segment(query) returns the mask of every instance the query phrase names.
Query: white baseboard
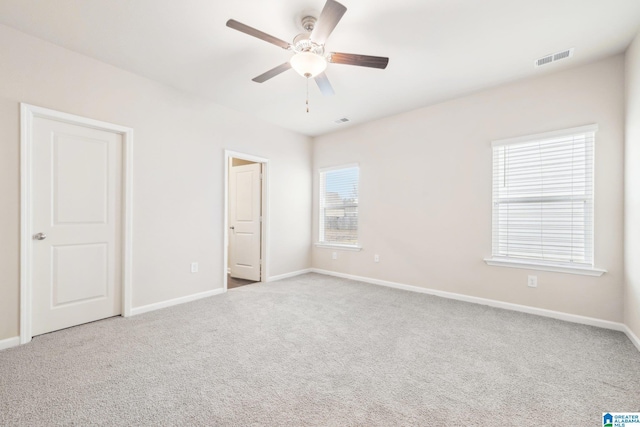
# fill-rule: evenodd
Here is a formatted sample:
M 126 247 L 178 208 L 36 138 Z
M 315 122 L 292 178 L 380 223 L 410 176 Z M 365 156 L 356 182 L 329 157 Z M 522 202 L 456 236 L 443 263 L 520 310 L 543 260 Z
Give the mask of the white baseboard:
M 224 293 L 224 289 L 220 288 L 212 290 L 190 295 L 156 303 L 151 304 L 138 307 L 131 308 L 131 316 L 149 312 L 181 304 Z
M 640 338 L 636 335 L 634 333 L 627 325 L 624 325 L 625 329 L 624 331 L 631 341 L 640 352 Z
M 544 309 L 477 297 L 420 287 L 364 277 L 335 272 L 326 270 L 311 268 L 312 272 L 344 278 L 368 283 L 383 286 L 442 297 L 467 302 L 479 304 L 514 311 L 537 315 L 571 322 L 624 332 L 628 335 L 632 332 L 622 323 L 614 322 L 605 320 Z
M 2 350 L 14 347 L 20 345 L 20 338 L 21 337 L 17 336 L 11 338 L 0 340 L 0 350 Z
M 274 276 L 271 276 L 267 278 L 266 282 L 271 282 L 297 276 L 308 273 L 312 272 L 313 269 L 308 268 L 310 269 L 305 269 L 292 272 Z

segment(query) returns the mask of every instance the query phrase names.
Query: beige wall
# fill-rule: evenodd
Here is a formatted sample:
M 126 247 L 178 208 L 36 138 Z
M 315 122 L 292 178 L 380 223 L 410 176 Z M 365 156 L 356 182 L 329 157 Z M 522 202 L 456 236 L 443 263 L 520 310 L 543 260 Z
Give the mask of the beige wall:
M 224 148 L 271 159 L 270 276 L 313 267 L 615 321 L 624 321 L 640 336 L 640 268 L 632 262 L 640 256 L 640 227 L 633 224 L 640 210 L 640 149 L 640 44 L 638 37 L 626 57 L 627 77 L 626 148 L 624 142 L 624 58 L 619 56 L 568 71 L 514 83 L 314 139 L 312 154 L 309 138 L 262 123 L 238 113 L 4 27 L 0 29 L 0 340 L 18 335 L 19 294 L 19 101 L 132 127 L 135 131 L 134 180 L 134 307 L 222 287 L 223 272 L 223 192 Z M 491 140 L 578 126 L 591 123 L 600 125 L 596 145 L 596 265 L 610 271 L 599 278 L 486 266 L 482 259 L 491 254 Z M 317 197 L 317 168 L 356 162 L 361 163 L 360 220 L 361 252 L 339 252 L 339 260 L 331 260 L 331 250 L 314 248 L 310 257 L 310 241 L 317 239 L 317 203 L 310 210 L 313 154 L 314 201 Z M 627 149 L 626 166 L 626 288 L 623 284 L 623 148 Z M 539 287 L 533 290 L 525 285 L 528 273 L 538 275 Z M 201 272 L 191 275 L 188 263 L 198 260 Z M 376 252 L 382 260 L 373 264 Z M 623 318 L 623 295 L 627 311 Z
M 624 296 L 625 310 L 625 324 L 640 338 L 640 197 L 640 32 L 628 50 L 626 56 L 626 125 L 625 160 L 625 292 Z
M 0 221 L 0 340 L 19 335 L 19 101 L 134 128 L 135 135 L 134 160 L 133 306 L 137 307 L 221 287 L 223 275 L 224 148 L 270 159 L 271 218 L 269 271 L 272 276 L 308 268 L 310 264 L 311 143 L 309 138 L 257 121 L 252 118 L 26 35 L 4 26 L 0 26 Z M 189 267 L 191 261 L 200 262 L 199 274 L 191 274 Z
M 509 84 L 443 103 L 316 138 L 314 142 L 314 201 L 317 199 L 318 168 L 356 162 L 360 164 L 360 240 L 363 248 L 361 252 L 338 251 L 338 260 L 331 260 L 331 249 L 316 248 L 312 249 L 312 263 L 315 268 L 542 308 L 618 322 L 623 321 L 623 179 L 624 59 L 619 55 L 602 61 L 566 71 Z M 609 270 L 602 277 L 595 277 L 487 266 L 482 259 L 491 255 L 491 212 L 492 158 L 490 142 L 494 140 L 584 125 L 598 123 L 595 168 L 595 266 Z M 527 274 L 538 275 L 538 288 L 527 288 Z M 317 241 L 317 201 L 314 205 L 313 239 Z M 380 263 L 373 263 L 374 254 L 380 254 Z

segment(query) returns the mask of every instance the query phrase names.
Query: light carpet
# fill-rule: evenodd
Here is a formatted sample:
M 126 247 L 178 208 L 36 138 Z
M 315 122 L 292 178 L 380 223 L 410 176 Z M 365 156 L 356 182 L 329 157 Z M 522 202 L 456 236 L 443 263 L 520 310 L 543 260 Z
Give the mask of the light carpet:
M 129 318 L 112 318 L 37 337 L 30 344 L 0 352 L 0 426 L 309 426 L 498 426 L 601 426 L 602 411 L 640 411 L 640 353 L 622 333 L 509 311 L 314 274 L 309 274 L 272 283 L 243 286 L 221 295 Z

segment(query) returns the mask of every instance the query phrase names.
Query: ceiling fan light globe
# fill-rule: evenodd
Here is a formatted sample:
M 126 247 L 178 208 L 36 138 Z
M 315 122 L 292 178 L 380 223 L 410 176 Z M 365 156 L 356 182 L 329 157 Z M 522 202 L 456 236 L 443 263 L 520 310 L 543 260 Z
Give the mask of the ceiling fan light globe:
M 322 73 L 327 68 L 327 61 L 323 56 L 309 52 L 301 52 L 296 54 L 290 59 L 290 63 L 293 69 L 303 77 L 314 77 Z

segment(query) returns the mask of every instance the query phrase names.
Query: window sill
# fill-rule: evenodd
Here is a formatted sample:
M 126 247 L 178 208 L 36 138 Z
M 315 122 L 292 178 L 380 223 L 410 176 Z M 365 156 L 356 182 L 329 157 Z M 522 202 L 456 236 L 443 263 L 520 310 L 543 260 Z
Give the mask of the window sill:
M 320 248 L 333 249 L 349 251 L 361 251 L 362 247 L 354 245 L 341 245 L 337 244 L 321 243 L 315 243 L 314 246 Z
M 587 267 L 567 266 L 521 261 L 503 259 L 487 258 L 484 259 L 485 263 L 491 266 L 496 266 L 512 268 L 517 268 L 537 270 L 556 272 L 580 275 L 593 276 L 598 277 L 607 272 L 607 270 Z

